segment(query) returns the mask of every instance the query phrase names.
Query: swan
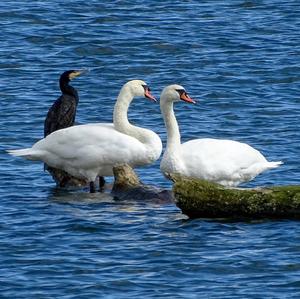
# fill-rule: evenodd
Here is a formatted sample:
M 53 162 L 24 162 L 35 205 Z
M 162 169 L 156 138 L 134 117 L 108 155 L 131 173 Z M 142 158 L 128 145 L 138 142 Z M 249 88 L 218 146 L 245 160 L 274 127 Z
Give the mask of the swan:
M 247 144 L 231 140 L 224 140 L 207 138 L 192 140 L 181 144 L 179 128 L 173 109 L 173 103 L 182 100 L 189 103 L 195 103 L 195 101 L 188 95 L 183 87 L 177 84 L 168 86 L 161 92 L 160 106 L 167 132 L 167 144 L 161 161 L 160 168 L 163 174 L 167 177 L 172 173 L 177 173 L 181 175 L 215 182 L 228 187 L 234 187 L 244 182 L 252 180 L 259 174 L 266 170 L 278 167 L 283 162 L 268 162 L 264 156 L 257 150 Z
M 30 148 L 15 150 L 8 150 L 9 154 L 22 157 L 29 160 L 38 160 L 43 162 L 52 167 L 59 168 L 76 177 L 86 179 L 90 184 L 90 192 L 95 192 L 94 182 L 97 176 L 113 176 L 113 166 L 120 163 L 127 163 L 133 168 L 149 164 L 155 161 L 160 157 L 162 150 L 162 145 L 160 137 L 157 134 L 150 130 L 132 125 L 128 120 L 127 113 L 129 106 L 134 97 L 143 96 L 155 101 L 155 98 L 151 95 L 150 90 L 146 83 L 141 80 L 133 80 L 126 83 L 121 89 L 114 107 L 113 118 L 113 123 L 96 123 L 74 126 L 56 131 L 36 143 Z

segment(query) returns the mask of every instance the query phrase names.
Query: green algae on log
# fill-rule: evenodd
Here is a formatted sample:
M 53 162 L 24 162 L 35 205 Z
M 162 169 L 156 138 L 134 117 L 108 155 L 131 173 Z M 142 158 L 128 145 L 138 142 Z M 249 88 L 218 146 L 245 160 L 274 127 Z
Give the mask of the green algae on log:
M 300 186 L 279 186 L 268 188 L 256 188 L 252 189 L 232 188 L 227 188 L 217 184 L 197 179 L 186 178 L 175 175 L 171 175 L 174 182 L 173 189 L 176 204 L 182 211 L 185 214 L 191 218 L 271 218 L 300 219 Z

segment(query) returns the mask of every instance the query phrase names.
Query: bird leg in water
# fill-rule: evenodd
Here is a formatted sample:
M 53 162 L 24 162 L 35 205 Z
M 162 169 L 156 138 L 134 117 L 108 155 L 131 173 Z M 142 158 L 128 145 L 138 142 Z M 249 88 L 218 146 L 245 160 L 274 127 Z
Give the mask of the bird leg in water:
M 90 184 L 90 193 L 95 193 L 95 186 L 94 182 L 90 182 L 89 186 Z
M 105 181 L 104 177 L 100 176 L 99 179 L 99 192 L 102 192 L 104 189 Z M 94 182 L 90 182 L 89 184 L 90 188 L 90 193 L 95 193 L 96 191 L 95 184 Z
M 103 176 L 99 176 L 99 191 L 102 192 L 104 190 L 105 180 Z

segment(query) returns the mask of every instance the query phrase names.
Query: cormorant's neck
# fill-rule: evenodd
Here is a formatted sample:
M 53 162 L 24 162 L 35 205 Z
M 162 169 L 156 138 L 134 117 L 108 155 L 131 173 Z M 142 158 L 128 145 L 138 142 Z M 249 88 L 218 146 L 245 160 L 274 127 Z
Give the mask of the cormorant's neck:
M 70 85 L 69 84 L 70 81 L 68 80 L 60 80 L 60 88 L 63 94 L 67 94 L 72 96 L 76 96 L 74 97 L 78 98 L 78 94 L 75 88 Z

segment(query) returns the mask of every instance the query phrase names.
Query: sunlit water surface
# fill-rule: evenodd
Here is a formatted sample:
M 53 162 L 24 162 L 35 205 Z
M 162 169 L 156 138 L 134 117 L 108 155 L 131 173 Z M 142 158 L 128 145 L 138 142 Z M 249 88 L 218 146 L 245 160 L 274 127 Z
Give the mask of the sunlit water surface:
M 270 160 L 282 160 L 285 164 L 277 169 L 264 173 L 246 186 L 300 184 L 299 168 L 300 136 L 299 130 L 300 62 L 300 6 L 298 1 L 265 0 L 261 1 L 110 1 L 50 1 L 3 1 L 0 5 L 1 38 L 0 117 L 0 214 L 0 298 L 300 298 L 300 227 L 297 221 L 271 221 L 267 220 L 246 222 L 216 221 L 208 219 L 188 220 L 174 204 L 161 204 L 139 201 L 116 202 L 108 193 L 91 195 L 84 190 L 57 190 L 49 175 L 43 171 L 43 165 L 8 156 L 5 149 L 28 147 L 42 137 L 44 118 L 49 107 L 58 96 L 58 77 L 63 70 L 85 67 L 91 69 L 89 73 L 73 81 L 80 94 L 80 103 L 77 116 L 77 123 L 110 122 L 114 103 L 120 87 L 128 80 L 138 78 L 147 81 L 156 97 L 167 84 L 180 83 L 198 102 L 196 106 L 178 102 L 176 110 L 183 141 L 202 137 L 228 138 L 246 142 L 258 149 Z M 158 105 L 138 98 L 130 108 L 129 115 L 131 122 L 158 132 L 165 145 L 166 135 Z M 171 189 L 171 184 L 160 174 L 158 162 L 138 171 L 144 183 Z

